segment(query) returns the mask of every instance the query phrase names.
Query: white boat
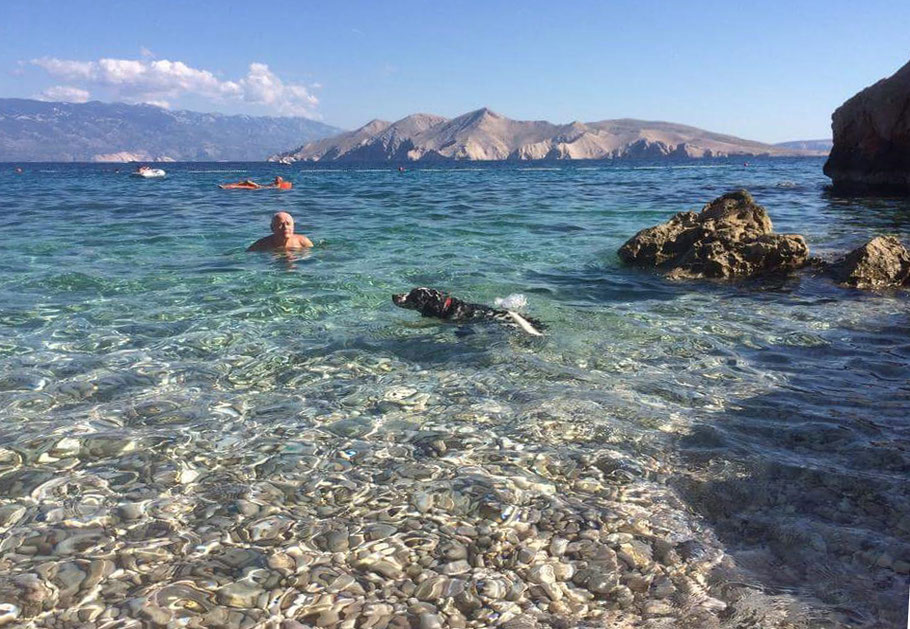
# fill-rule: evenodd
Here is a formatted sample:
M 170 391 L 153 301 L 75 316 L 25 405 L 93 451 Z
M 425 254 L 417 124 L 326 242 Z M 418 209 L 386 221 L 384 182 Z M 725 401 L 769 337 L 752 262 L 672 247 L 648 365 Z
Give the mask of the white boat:
M 166 177 L 166 172 L 162 169 L 145 167 L 141 167 L 134 172 L 130 175 L 136 177 L 149 178 L 157 178 Z

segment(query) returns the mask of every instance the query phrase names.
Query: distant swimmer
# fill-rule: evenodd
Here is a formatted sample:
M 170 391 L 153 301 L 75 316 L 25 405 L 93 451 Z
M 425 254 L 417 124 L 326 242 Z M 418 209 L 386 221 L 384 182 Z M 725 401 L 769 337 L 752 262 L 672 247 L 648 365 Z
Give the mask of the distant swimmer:
M 269 187 L 272 187 L 284 190 L 292 189 L 293 185 L 291 182 L 286 181 L 280 176 L 276 176 L 273 182 Z
M 277 175 L 271 184 L 265 185 L 258 184 L 252 180 L 248 179 L 238 182 L 218 185 L 222 189 L 268 189 L 272 188 L 286 190 L 292 189 L 293 185 L 291 182 L 286 181 L 281 177 Z
M 271 224 L 272 235 L 261 238 L 250 246 L 247 251 L 284 250 L 310 248 L 314 245 L 306 236 L 294 233 L 294 219 L 288 212 L 278 212 L 272 217 Z
M 406 170 L 403 166 L 399 166 L 397 171 L 401 173 L 406 172 Z
M 15 173 L 17 174 L 21 174 L 23 173 L 23 169 L 20 167 L 16 167 L 15 169 Z

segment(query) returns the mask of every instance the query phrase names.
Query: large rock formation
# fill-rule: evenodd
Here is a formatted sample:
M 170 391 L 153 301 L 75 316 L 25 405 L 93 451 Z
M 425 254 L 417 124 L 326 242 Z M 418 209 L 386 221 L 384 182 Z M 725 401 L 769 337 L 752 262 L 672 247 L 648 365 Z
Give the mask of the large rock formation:
M 869 288 L 874 289 L 900 286 L 910 284 L 910 253 L 895 236 L 879 236 L 848 254 L 844 259 L 833 265 L 833 273 L 838 282 L 859 288 Z
M 910 62 L 889 78 L 880 81 L 853 96 L 833 113 L 832 122 L 834 144 L 824 170 L 836 187 L 891 191 L 910 192 Z
M 809 248 L 801 235 L 772 234 L 772 224 L 766 210 L 756 203 L 746 189 L 726 194 L 707 204 L 699 213 L 689 212 L 679 213 L 666 223 L 642 230 L 620 248 L 618 254 L 626 264 L 644 267 L 655 267 L 676 278 L 739 278 L 771 273 L 789 272 L 806 264 Z

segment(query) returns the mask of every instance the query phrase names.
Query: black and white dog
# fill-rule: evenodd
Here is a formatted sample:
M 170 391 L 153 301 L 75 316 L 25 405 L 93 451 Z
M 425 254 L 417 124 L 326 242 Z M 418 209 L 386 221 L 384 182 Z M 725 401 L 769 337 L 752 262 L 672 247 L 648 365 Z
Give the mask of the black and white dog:
M 424 316 L 434 317 L 459 323 L 484 320 L 494 320 L 518 326 L 527 333 L 534 336 L 543 336 L 541 331 L 545 327 L 538 321 L 524 317 L 513 311 L 493 308 L 489 306 L 469 303 L 450 296 L 434 289 L 422 287 L 413 289 L 405 294 L 392 294 L 392 300 L 395 305 L 402 308 L 416 310 Z

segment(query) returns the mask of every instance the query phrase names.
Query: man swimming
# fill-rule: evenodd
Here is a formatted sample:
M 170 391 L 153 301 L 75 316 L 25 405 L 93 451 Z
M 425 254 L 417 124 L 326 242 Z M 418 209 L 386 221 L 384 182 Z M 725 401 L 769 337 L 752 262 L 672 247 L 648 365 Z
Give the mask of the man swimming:
M 272 184 L 263 187 L 276 188 L 284 190 L 288 190 L 292 188 L 292 183 L 284 180 L 281 176 L 276 176 Z
M 274 188 L 282 190 L 288 190 L 292 189 L 293 185 L 291 182 L 285 180 L 281 177 L 277 175 L 271 184 L 261 185 L 250 179 L 246 179 L 238 182 L 223 184 L 219 184 L 219 188 L 224 189 L 253 189 L 251 190 Z
M 309 248 L 314 245 L 306 236 L 294 233 L 294 219 L 288 212 L 277 212 L 272 218 L 271 225 L 272 235 L 261 238 L 251 245 L 246 251 L 286 250 Z

